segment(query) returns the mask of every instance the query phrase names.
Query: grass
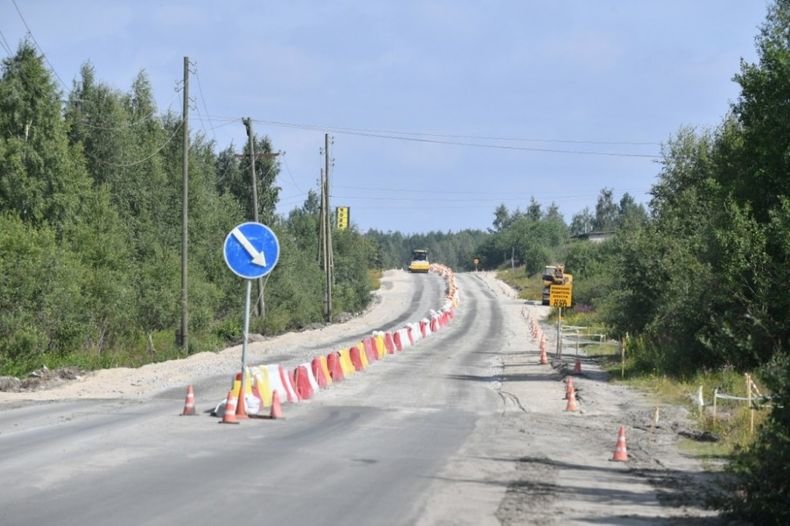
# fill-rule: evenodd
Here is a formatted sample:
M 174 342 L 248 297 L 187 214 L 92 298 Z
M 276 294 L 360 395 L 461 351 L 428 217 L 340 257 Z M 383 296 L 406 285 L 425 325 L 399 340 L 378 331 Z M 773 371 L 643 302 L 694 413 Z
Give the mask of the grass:
M 626 357 L 624 370 L 619 355 L 619 346 L 615 346 L 614 352 L 600 352 L 612 382 L 625 384 L 650 393 L 660 403 L 683 406 L 688 409 L 697 432 L 711 439 L 705 441 L 685 439 L 680 442 L 682 450 L 702 459 L 719 459 L 728 457 L 740 448 L 747 447 L 757 435 L 750 432 L 751 415 L 746 403 L 742 401 L 717 400 L 717 418 L 713 418 L 713 407 L 714 389 L 718 388 L 719 392 L 742 397 L 746 397 L 746 387 L 744 375 L 729 368 L 724 368 L 717 370 L 703 370 L 682 378 L 640 371 L 635 368 L 633 357 Z M 754 416 L 756 430 L 767 415 L 767 409 L 757 409 Z M 703 389 L 703 399 L 706 405 L 700 410 L 696 401 L 700 385 Z
M 638 363 L 634 354 L 626 354 L 624 365 L 621 360 L 619 342 L 608 341 L 600 344 L 584 346 L 586 354 L 600 359 L 602 366 L 610 375 L 610 382 L 625 384 L 649 393 L 658 404 L 678 405 L 688 409 L 698 434 L 717 439 L 712 441 L 685 438 L 680 441 L 680 447 L 685 452 L 701 459 L 708 467 L 712 467 L 712 461 L 729 458 L 738 448 L 747 447 L 757 435 L 750 432 L 750 412 L 745 402 L 718 400 L 717 409 L 717 419 L 713 418 L 712 405 L 714 389 L 718 387 L 720 392 L 738 396 L 745 396 L 746 386 L 744 375 L 729 368 L 697 371 L 684 377 L 670 376 L 646 370 L 643 363 Z M 528 277 L 521 266 L 514 271 L 510 269 L 497 271 L 497 277 L 519 291 L 520 299 L 541 300 L 542 282 L 540 275 Z M 584 326 L 589 333 L 606 334 L 607 329 L 599 320 L 595 312 L 575 312 L 571 310 L 563 313 L 563 325 Z M 768 409 L 755 410 L 755 431 L 766 417 Z M 703 386 L 703 395 L 706 405 L 701 412 L 695 401 L 699 386 Z M 548 320 L 556 322 L 557 310 L 553 308 Z
M 533 301 L 541 301 L 542 295 L 543 284 L 540 273 L 530 276 L 526 275 L 525 267 L 521 266 L 514 269 L 502 269 L 497 271 L 497 278 L 514 288 L 518 293 L 518 298 Z

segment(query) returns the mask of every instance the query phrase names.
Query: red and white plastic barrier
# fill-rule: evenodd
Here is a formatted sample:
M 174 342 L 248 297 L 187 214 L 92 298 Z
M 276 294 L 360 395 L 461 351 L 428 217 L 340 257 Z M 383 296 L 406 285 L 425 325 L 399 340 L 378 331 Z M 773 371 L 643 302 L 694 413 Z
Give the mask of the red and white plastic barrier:
M 297 365 L 289 375 L 280 364 L 263 365 L 256 367 L 250 374 L 250 381 L 254 382 L 250 393 L 244 393 L 252 397 L 247 404 L 252 412 L 269 405 L 275 392 L 280 401 L 296 402 L 310 399 L 321 390 L 326 388 L 334 382 L 343 381 L 346 375 L 358 371 L 390 354 L 396 354 L 409 348 L 448 325 L 455 315 L 455 309 L 459 306 L 460 297 L 454 274 L 449 267 L 432 263 L 430 271 L 438 273 L 447 283 L 447 293 L 439 311 L 430 309 L 429 316 L 415 322 L 408 323 L 399 328 L 386 331 L 374 331 L 371 336 L 357 342 L 349 350 L 333 351 L 325 357 L 316 357 L 310 362 Z M 225 400 L 217 406 L 223 405 Z

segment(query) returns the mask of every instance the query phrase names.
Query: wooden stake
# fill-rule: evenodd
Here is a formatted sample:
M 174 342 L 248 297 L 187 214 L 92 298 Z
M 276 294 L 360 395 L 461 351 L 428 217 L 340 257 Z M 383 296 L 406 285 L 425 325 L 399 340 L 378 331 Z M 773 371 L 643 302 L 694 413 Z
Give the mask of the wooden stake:
M 621 338 L 620 342 L 621 360 L 621 379 L 624 379 L 625 356 L 625 343 Z
M 745 375 L 746 379 L 747 395 L 748 403 L 750 411 L 750 434 L 754 434 L 754 409 L 752 401 L 752 396 L 751 377 L 747 372 Z

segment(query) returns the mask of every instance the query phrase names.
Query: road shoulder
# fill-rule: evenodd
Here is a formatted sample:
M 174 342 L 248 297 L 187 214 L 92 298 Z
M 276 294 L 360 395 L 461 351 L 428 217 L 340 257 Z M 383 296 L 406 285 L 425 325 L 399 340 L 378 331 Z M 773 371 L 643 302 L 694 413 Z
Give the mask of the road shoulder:
M 596 363 L 584 359 L 581 374 L 572 377 L 579 396 L 578 411 L 566 411 L 565 368 L 539 364 L 539 346 L 528 330 L 528 318 L 545 318 L 549 309 L 515 300 L 515 293 L 488 273 L 482 277 L 499 298 L 506 313 L 508 340 L 499 357 L 499 376 L 492 386 L 500 393 L 500 406 L 495 415 L 481 417 L 474 432 L 438 475 L 418 525 L 511 524 L 655 524 L 657 520 L 687 524 L 719 524 L 716 513 L 703 507 L 705 489 L 716 475 L 706 472 L 700 462 L 679 452 L 677 431 L 689 425 L 683 408 L 661 407 L 659 422 L 655 423 L 655 405 L 642 393 L 621 385 L 611 384 Z M 619 426 L 625 427 L 629 461 L 612 462 Z M 544 328 L 550 350 L 554 341 L 548 327 Z

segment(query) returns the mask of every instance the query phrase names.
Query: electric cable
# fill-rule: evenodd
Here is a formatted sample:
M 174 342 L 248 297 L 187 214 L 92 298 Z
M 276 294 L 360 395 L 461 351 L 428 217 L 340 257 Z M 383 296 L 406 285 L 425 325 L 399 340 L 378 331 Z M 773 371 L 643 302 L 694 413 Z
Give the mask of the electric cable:
M 29 26 L 26 21 L 22 13 L 15 0 L 11 0 L 22 22 L 31 38 L 52 72 L 58 80 L 64 89 L 68 89 L 65 83 L 55 69 L 47 57 L 45 52 L 38 42 Z

